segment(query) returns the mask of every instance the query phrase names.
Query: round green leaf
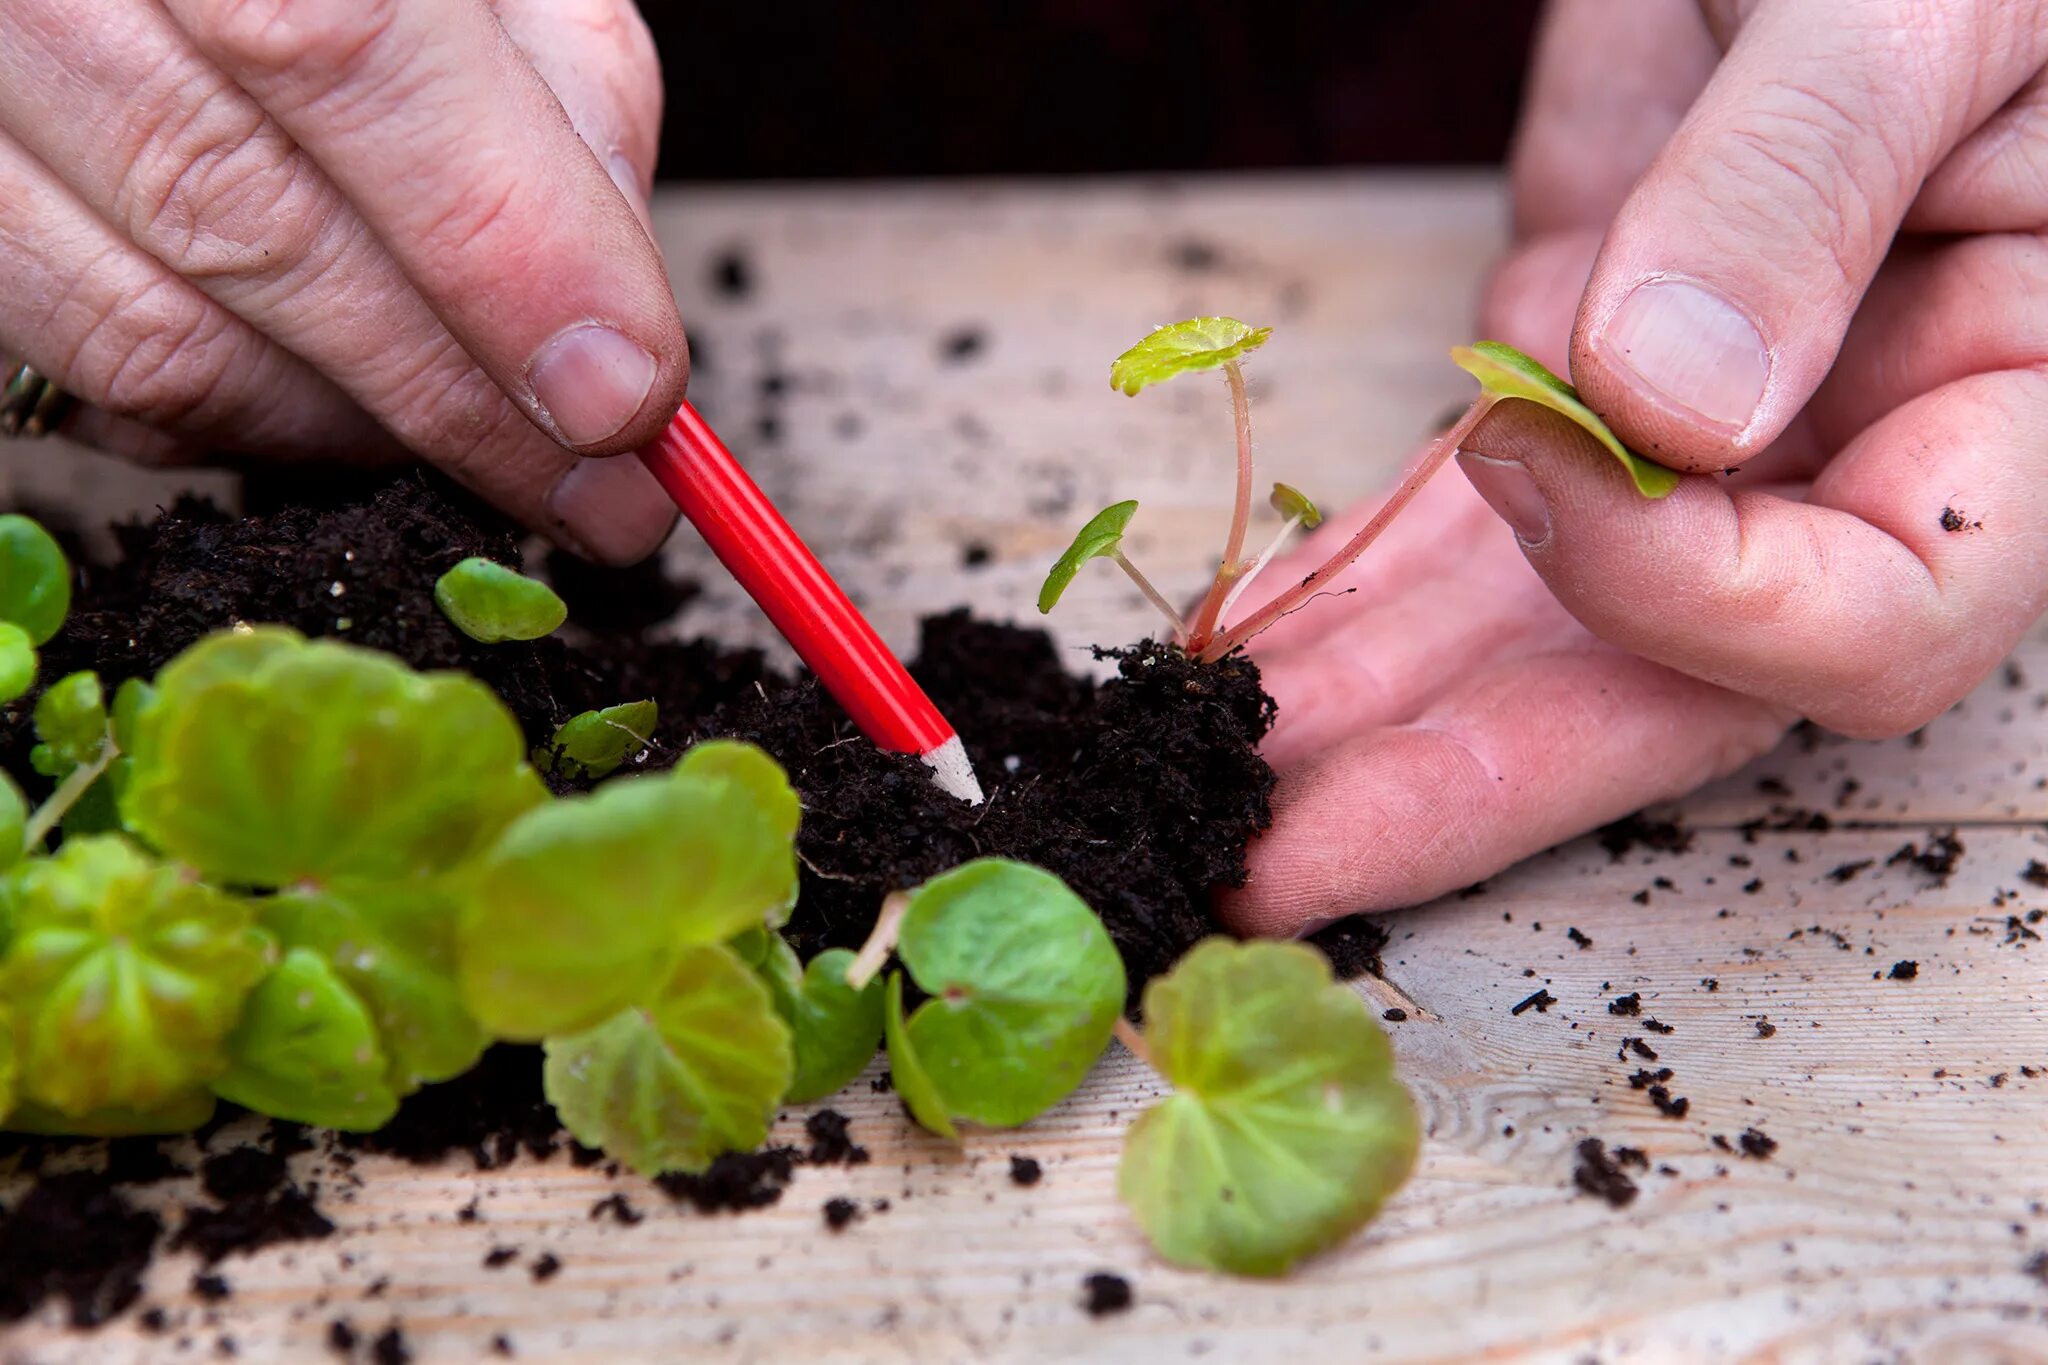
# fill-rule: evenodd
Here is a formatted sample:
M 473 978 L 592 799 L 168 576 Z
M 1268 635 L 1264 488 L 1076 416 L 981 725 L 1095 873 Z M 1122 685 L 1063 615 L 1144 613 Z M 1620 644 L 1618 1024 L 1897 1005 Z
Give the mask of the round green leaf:
M 718 944 L 756 925 L 780 923 L 795 900 L 796 797 L 772 759 L 747 745 L 721 742 L 696 746 L 672 772 L 611 780 L 592 793 L 551 803 L 523 815 L 460 881 L 461 911 L 457 958 L 462 995 L 470 1011 L 499 1037 L 531 1040 L 592 1026 L 651 991 L 669 973 L 678 951 L 688 945 Z
M 1564 416 L 1592 435 L 1622 463 L 1641 495 L 1654 499 L 1666 496 L 1678 486 L 1682 476 L 1628 449 L 1597 414 L 1585 405 L 1573 387 L 1531 357 L 1504 343 L 1483 340 L 1469 347 L 1452 348 L 1452 359 L 1480 382 L 1485 391 L 1500 398 L 1516 398 L 1534 402 Z
M 158 847 L 222 883 L 270 888 L 342 878 L 397 880 L 431 875 L 458 864 L 489 843 L 515 815 L 545 798 L 537 778 L 523 762 L 524 743 L 517 723 L 487 687 L 465 674 L 416 672 L 385 654 L 331 641 L 307 641 L 287 629 L 262 628 L 210 636 L 169 663 L 135 713 L 132 764 L 120 804 L 128 825 Z
M 893 1088 L 915 1120 L 929 1131 L 948 1140 L 958 1141 L 960 1136 L 950 1117 L 946 1103 L 938 1093 L 915 1050 L 903 1018 L 903 977 L 901 972 L 890 972 L 884 1008 L 885 1036 Z
M 883 1035 L 884 984 L 877 976 L 856 992 L 845 979 L 856 954 L 843 948 L 825 950 L 802 968 L 788 942 L 775 934 L 765 959 L 755 967 L 772 993 L 778 1012 L 791 1029 L 795 1064 L 794 1078 L 785 1099 L 791 1103 L 804 1103 L 831 1095 L 853 1080 L 875 1055 Z
M 34 684 L 38 670 L 38 658 L 34 643 L 27 631 L 13 622 L 0 620 L 0 704 L 13 701 L 26 693 Z
M 1147 387 L 1185 373 L 1218 368 L 1263 345 L 1272 333 L 1272 328 L 1254 328 L 1232 317 L 1199 317 L 1157 328 L 1111 363 L 1111 386 L 1132 397 Z
M 1037 606 L 1042 614 L 1050 612 L 1083 565 L 1092 559 L 1111 556 L 1119 551 L 1122 538 L 1139 505 L 1134 499 L 1111 505 L 1091 518 L 1051 568 L 1039 592 Z
M 789 1030 L 777 1015 L 766 986 L 728 949 L 716 945 L 685 950 L 664 984 L 646 1002 L 625 1008 L 587 1031 L 548 1039 L 543 1075 L 545 1092 L 570 1132 L 584 1144 L 599 1147 L 646 1176 L 673 1170 L 700 1171 L 722 1152 L 751 1149 L 763 1140 L 793 1073 Z
M 568 608 L 549 586 L 487 559 L 472 556 L 459 562 L 440 577 L 434 588 L 435 601 L 447 618 L 463 633 L 482 643 L 533 640 L 550 634 L 565 622 Z
M 435 885 L 344 883 L 318 890 L 280 894 L 263 901 L 263 922 L 286 948 L 309 950 L 323 959 L 360 1002 L 375 1025 L 378 1045 L 389 1064 L 387 1084 L 398 1095 L 410 1094 L 421 1085 L 451 1079 L 472 1067 L 490 1040 L 463 1003 L 456 981 L 454 941 L 458 914 L 454 898 Z
M 19 860 L 24 850 L 25 828 L 28 816 L 27 803 L 18 786 L 4 772 L 0 772 L 0 872 L 4 872 Z M 4 907 L 0 907 L 0 949 L 6 945 L 8 919 Z
M 396 1113 L 398 1099 L 386 1082 L 387 1063 L 378 1045 L 376 1026 L 360 1001 L 323 958 L 305 949 L 289 949 L 281 963 L 252 991 L 236 1027 L 226 1040 L 227 1070 L 212 1083 L 217 1095 L 272 1117 L 342 1129 L 367 1131 L 380 1127 Z
M 914 892 L 898 938 L 897 954 L 919 986 L 931 996 L 907 1022 L 908 1038 L 950 1116 L 993 1126 L 1016 1126 L 1034 1118 L 1076 1088 L 1107 1044 L 1127 990 L 1122 962 L 1096 914 L 1055 875 L 1024 864 L 993 858 L 973 861 L 928 882 Z
M 658 716 L 657 702 L 644 700 L 581 713 L 557 728 L 548 743 L 537 747 L 533 755 L 535 766 L 555 773 L 594 779 L 606 776 L 646 748 L 654 732 Z
M 40 773 L 57 779 L 97 759 L 109 735 L 109 720 L 100 679 L 94 671 L 87 670 L 71 673 L 48 687 L 38 699 L 32 716 L 39 742 L 31 752 L 31 765 Z
M 25 631 L 34 645 L 46 643 L 60 628 L 69 610 L 71 593 L 71 569 L 64 552 L 42 526 L 29 517 L 13 513 L 0 515 L 0 620 L 16 624 Z
M 1119 1168 L 1119 1191 L 1163 1257 L 1178 1264 L 1252 1275 L 1280 1275 L 1302 1257 L 1335 1245 L 1363 1226 L 1412 1169 L 1420 1139 L 1414 1104 L 1394 1074 L 1391 1047 L 1359 996 L 1334 978 L 1322 955 L 1299 943 L 1240 943 L 1209 938 L 1145 989 L 1144 1012 L 1151 1061 L 1176 1091 L 1132 1124 Z
M 0 966 L 0 994 L 16 1011 L 23 1097 L 75 1117 L 108 1107 L 150 1111 L 202 1086 L 226 1066 L 221 1042 L 237 1020 L 244 998 L 268 966 L 268 938 L 252 924 L 251 905 L 191 879 L 177 867 L 155 863 L 118 835 L 69 838 L 56 855 L 23 861 L 8 878 L 16 929 Z
M 1285 483 L 1275 482 L 1268 500 L 1274 511 L 1285 519 L 1292 520 L 1298 518 L 1304 530 L 1314 530 L 1322 522 L 1322 515 L 1314 502 L 1299 490 Z

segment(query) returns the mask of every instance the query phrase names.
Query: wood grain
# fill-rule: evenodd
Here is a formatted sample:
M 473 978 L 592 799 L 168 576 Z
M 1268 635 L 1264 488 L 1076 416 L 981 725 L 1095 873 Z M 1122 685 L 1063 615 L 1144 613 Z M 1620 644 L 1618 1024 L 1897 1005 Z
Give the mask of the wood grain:
M 175 1327 L 152 1339 L 129 1319 L 86 1338 L 41 1319 L 0 1339 L 0 1359 L 43 1362 L 207 1358 L 225 1333 L 245 1360 L 321 1359 L 330 1318 L 373 1332 L 398 1316 L 420 1360 L 478 1360 L 501 1331 L 527 1360 L 1538 1360 L 2048 1360 L 2048 1288 L 2022 1268 L 2048 1241 L 2040 1173 L 2048 1159 L 2048 946 L 2025 917 L 2048 900 L 2020 871 L 2048 854 L 2048 633 L 2036 630 L 2014 663 L 1913 744 L 1802 739 L 1676 808 L 1696 835 L 1685 853 L 1615 855 L 1586 839 L 1530 860 L 1480 892 L 1392 917 L 1387 983 L 1365 983 L 1378 1004 L 1423 1007 L 1390 1029 L 1430 1132 L 1419 1174 L 1362 1237 L 1279 1284 L 1180 1273 L 1154 1260 L 1113 1196 L 1120 1130 L 1158 1086 L 1119 1050 L 1071 1100 L 1025 1131 L 972 1134 L 957 1152 L 916 1132 L 863 1081 L 836 1099 L 874 1160 L 855 1169 L 806 1168 L 776 1207 L 736 1218 L 683 1211 L 640 1180 L 530 1161 L 485 1173 L 363 1159 L 353 1176 L 300 1160 L 338 1194 L 339 1238 L 225 1264 L 236 1295 L 216 1312 L 188 1300 L 189 1259 L 163 1257 L 149 1283 Z M 698 398 L 894 641 L 907 645 L 915 616 L 961 600 L 1019 615 L 1071 525 L 1114 495 L 1142 499 L 1141 541 L 1175 590 L 1192 589 L 1223 515 L 1228 418 L 1207 392 L 1113 396 L 1101 379 L 1105 360 L 1155 320 L 1219 310 L 1281 325 L 1254 391 L 1268 466 L 1335 504 L 1370 489 L 1464 387 L 1441 351 L 1459 338 L 1500 215 L 1498 188 L 1483 177 L 1272 179 L 690 192 L 655 210 L 699 349 Z M 1587 1135 L 1644 1150 L 1655 1167 L 1625 1210 L 1574 1192 L 1572 1147 Z M 1058 627 L 1069 642 L 1122 638 L 1143 624 L 1142 606 L 1114 591 L 1088 591 Z M 1628 1079 L 1646 1061 L 1615 1056 L 1631 1035 L 1652 1045 L 1689 1111 L 1665 1118 Z M 1887 858 L 1952 825 L 1967 849 L 1945 885 Z M 687 627 L 759 637 L 753 612 L 709 578 Z M 1132 1277 L 1136 1307 L 1096 1321 L 1079 1311 L 1080 1278 L 1099 1269 Z M 757 287 L 737 301 L 712 293 L 712 264 L 738 247 Z M 823 1229 L 822 1200 L 890 1201 L 837 1235 Z M 647 1218 L 631 1228 L 591 1220 L 591 1204 L 621 1190 Z M 109 505 L 112 474 L 84 462 L 65 495 Z M 1720 1149 L 1751 1127 L 1780 1143 L 1768 1160 Z M 1007 1179 L 1010 1153 L 1038 1157 L 1046 1179 L 1027 1191 Z M 1669 1035 L 1607 1009 L 1631 991 Z M 540 1288 L 524 1267 L 546 1250 L 564 1269 Z M 481 1266 L 496 1244 L 523 1249 L 512 1267 Z M 991 550 L 986 568 L 959 567 L 971 544 Z M 1556 1005 L 1510 1013 L 1539 986 Z M 20 489 L 22 449 L 0 454 Z M 703 570 L 682 536 L 672 554 Z

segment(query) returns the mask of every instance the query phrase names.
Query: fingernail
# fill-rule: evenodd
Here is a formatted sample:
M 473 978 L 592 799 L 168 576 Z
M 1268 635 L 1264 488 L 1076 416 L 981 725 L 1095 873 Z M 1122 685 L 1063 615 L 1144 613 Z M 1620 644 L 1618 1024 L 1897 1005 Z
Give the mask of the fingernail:
M 613 151 L 607 159 L 607 169 L 613 181 L 649 236 L 654 236 L 648 198 L 637 169 L 623 152 Z
M 585 558 L 611 565 L 635 564 L 659 547 L 675 524 L 678 514 L 674 505 L 636 455 L 580 459 L 562 476 L 547 495 L 547 508 L 565 545 Z
M 528 381 L 543 415 L 561 441 L 572 448 L 592 444 L 615 435 L 640 411 L 655 380 L 658 364 L 650 353 L 617 331 L 592 322 L 567 327 L 542 346 L 528 370 Z
M 1665 277 L 1644 281 L 1628 295 L 1610 319 L 1595 347 L 1651 391 L 1651 397 L 1688 410 L 1711 423 L 1740 430 L 1748 426 L 1765 391 L 1771 356 L 1755 326 L 1739 309 L 1712 291 L 1689 280 Z
M 1547 542 L 1551 529 L 1550 514 L 1541 492 L 1526 467 L 1518 461 L 1502 460 L 1461 450 L 1456 457 L 1467 477 L 1486 502 L 1514 531 L 1525 547 L 1533 548 Z

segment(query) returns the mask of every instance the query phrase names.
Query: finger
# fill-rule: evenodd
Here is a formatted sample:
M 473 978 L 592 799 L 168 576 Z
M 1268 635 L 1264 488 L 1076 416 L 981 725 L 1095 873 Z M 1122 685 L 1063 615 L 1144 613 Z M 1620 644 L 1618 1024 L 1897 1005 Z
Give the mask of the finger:
M 653 231 L 648 206 L 658 152 L 664 90 L 658 54 L 645 21 L 631 0 L 492 0 L 500 24 L 560 102 L 578 136 L 597 158 L 651 237 Z
M 1575 634 L 1538 657 L 1503 661 L 1482 671 L 1411 724 L 1369 731 L 1283 775 L 1274 795 L 1274 827 L 1249 850 L 1250 881 L 1220 902 L 1223 920 L 1241 933 L 1282 935 L 1303 932 L 1339 915 L 1414 905 L 1484 878 L 1522 858 L 1659 800 L 1674 798 L 1770 749 L 1790 722 L 1790 715 Z
M 1637 179 L 1675 129 L 1708 78 L 1720 54 L 1692 0 L 1551 0 L 1543 15 L 1531 63 L 1529 83 L 1510 158 L 1510 186 L 1518 241 L 1572 229 L 1604 230 Z
M 1780 0 L 1755 6 L 1694 108 L 1618 213 L 1599 259 L 1574 331 L 1572 374 L 1584 397 L 1628 443 L 1671 466 L 1703 472 L 1741 463 L 1776 439 L 1824 379 L 1856 307 L 1924 178 L 1960 140 L 2039 68 L 2048 32 L 2031 5 L 1942 5 L 1886 0 L 1844 7 L 1825 0 Z
M 87 421 L 68 429 L 83 438 L 115 437 L 120 452 L 158 462 L 189 454 L 194 445 L 231 450 L 263 449 L 301 457 L 335 459 L 388 449 L 392 442 L 348 398 L 304 365 L 114 233 L 18 143 L 0 131 L 0 350 L 20 357 L 83 403 L 185 437 L 141 441 L 125 426 Z
M 657 251 L 602 166 L 577 137 L 554 97 L 480 0 L 165 0 L 168 8 L 204 52 L 257 101 L 332 178 L 451 332 L 483 369 L 535 422 L 572 450 L 600 455 L 632 450 L 657 436 L 680 404 L 688 373 L 682 329 Z
M 1941 162 L 1925 182 L 1904 223 L 1911 231 L 1931 233 L 2034 232 L 2048 225 L 2048 73 L 2039 74 Z
M 332 182 L 244 92 L 213 67 L 161 10 L 148 6 L 124 13 L 120 42 L 105 43 L 74 0 L 13 0 L 0 6 L 0 119 L 95 210 L 156 259 L 330 379 L 411 449 L 512 515 L 591 559 L 622 564 L 642 558 L 665 538 L 674 516 L 650 477 L 627 462 L 579 462 L 527 420 L 457 343 Z
M 1643 500 L 1618 465 L 1570 422 L 1528 403 L 1503 403 L 1467 442 L 1459 461 L 1482 494 L 1517 531 L 1525 556 L 1567 608 L 1603 639 L 1704 680 L 1788 707 L 1846 735 L 1872 737 L 1909 732 L 1953 704 L 2008 652 L 2048 604 L 2048 374 L 2022 369 L 1963 379 L 1906 404 L 1858 436 L 1828 465 L 1803 502 L 1760 491 L 1728 491 L 1709 478 L 1689 478 L 1662 501 Z

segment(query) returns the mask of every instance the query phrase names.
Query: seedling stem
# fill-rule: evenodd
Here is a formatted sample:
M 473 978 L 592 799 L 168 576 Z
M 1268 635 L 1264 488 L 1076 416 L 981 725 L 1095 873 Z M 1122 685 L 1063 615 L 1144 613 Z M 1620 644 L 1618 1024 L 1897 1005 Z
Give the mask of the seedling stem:
M 33 813 L 23 829 L 23 848 L 25 852 L 38 849 L 48 835 L 116 758 L 120 752 L 109 732 L 93 760 L 74 769 Z
M 903 919 L 910 906 L 909 893 L 897 890 L 884 899 L 873 928 L 846 971 L 846 982 L 856 992 L 864 989 L 887 961 L 895 947 Z
M 1148 1066 L 1156 1070 L 1147 1044 L 1142 1034 L 1127 1018 L 1119 1014 L 1114 1025 L 1114 1034 L 1132 1054 Z
M 1190 628 L 1184 633 L 1189 653 L 1202 654 L 1214 635 L 1234 584 L 1245 574 L 1246 566 L 1240 562 L 1251 513 L 1253 469 L 1249 404 L 1241 366 L 1234 358 L 1222 365 L 1228 385 L 1234 412 L 1237 452 L 1236 488 L 1232 522 L 1217 574 Z
M 1114 560 L 1132 580 L 1149 600 L 1170 622 L 1177 638 L 1187 639 L 1187 627 L 1180 614 L 1170 601 L 1163 596 L 1150 581 L 1121 551 L 1117 550 L 1113 555 Z

